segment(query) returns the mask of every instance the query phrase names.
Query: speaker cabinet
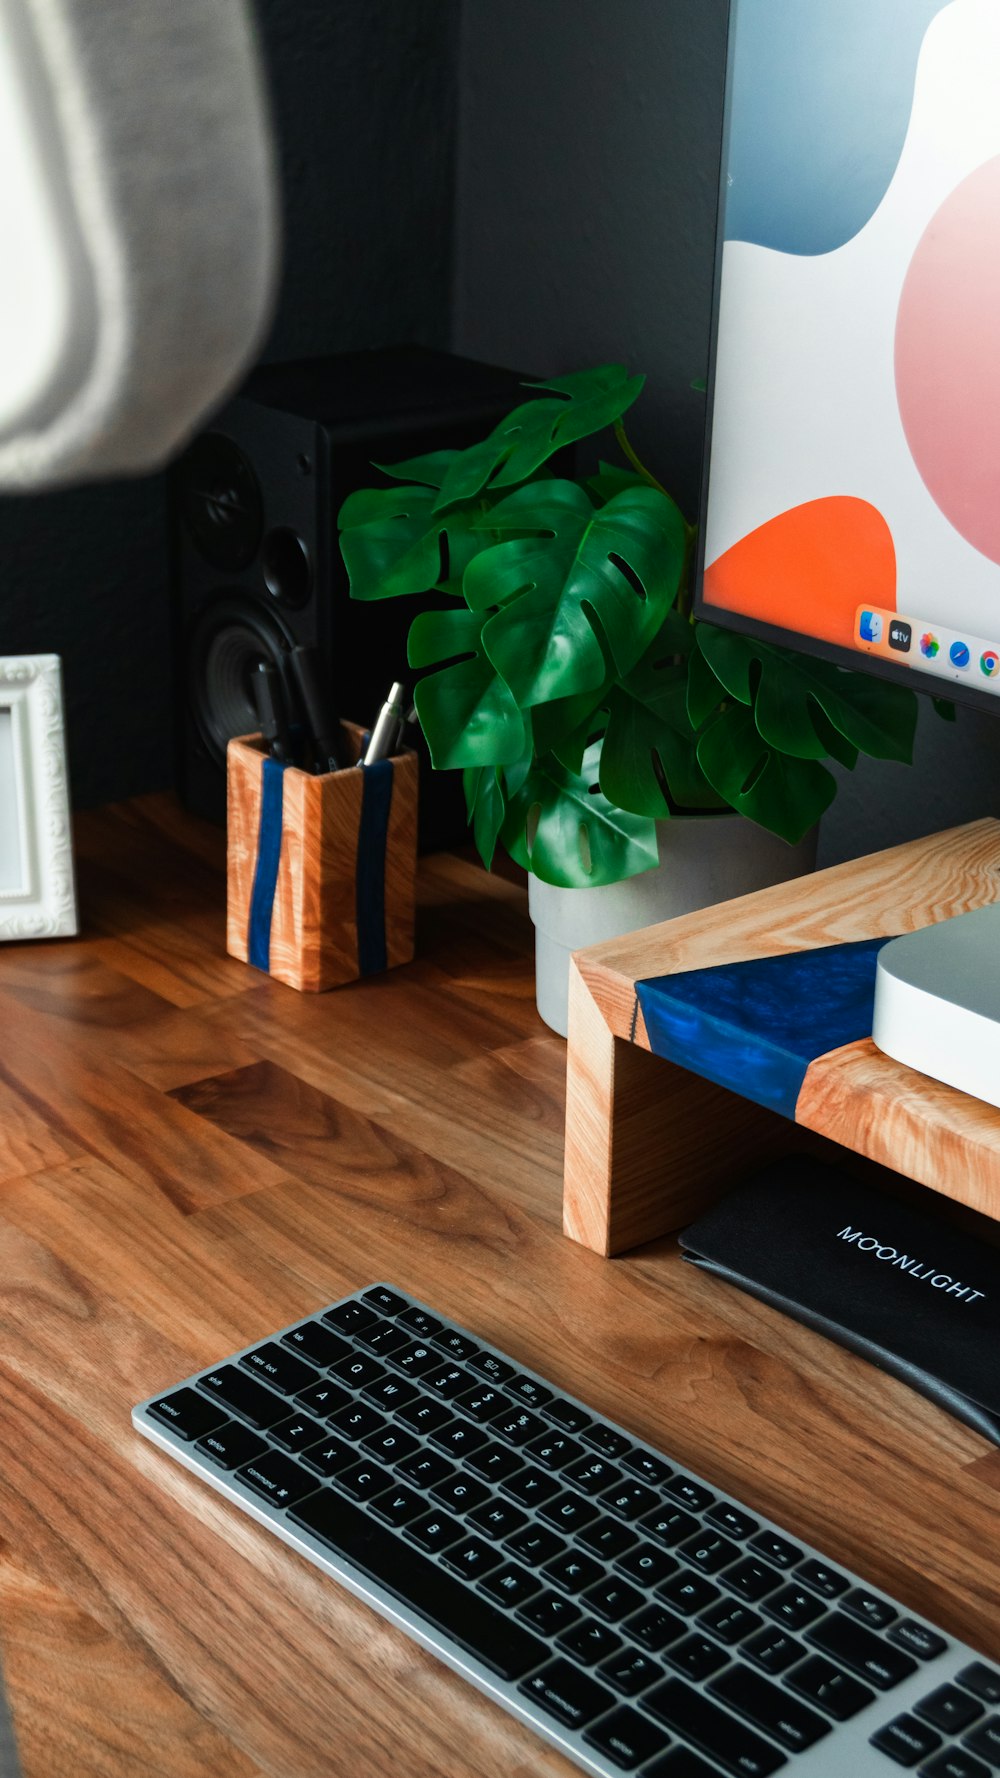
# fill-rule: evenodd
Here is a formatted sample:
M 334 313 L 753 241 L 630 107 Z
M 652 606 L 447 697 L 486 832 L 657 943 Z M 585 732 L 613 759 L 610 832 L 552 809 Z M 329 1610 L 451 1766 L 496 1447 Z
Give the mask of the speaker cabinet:
M 336 514 L 348 493 L 377 479 L 371 465 L 477 441 L 524 396 L 516 374 L 416 347 L 395 349 L 262 367 L 176 463 L 170 478 L 175 634 L 175 694 L 178 786 L 186 808 L 217 822 L 225 821 L 225 756 L 228 739 L 257 727 L 250 682 L 260 660 L 272 659 L 283 672 L 288 651 L 297 644 L 315 644 L 339 715 L 363 724 L 373 722 L 393 680 L 413 683 L 406 661 L 406 635 L 416 610 L 444 603 L 438 596 L 362 605 L 351 601 L 337 542 Z M 421 740 L 421 849 L 454 845 L 467 837 L 460 775 L 433 774 Z

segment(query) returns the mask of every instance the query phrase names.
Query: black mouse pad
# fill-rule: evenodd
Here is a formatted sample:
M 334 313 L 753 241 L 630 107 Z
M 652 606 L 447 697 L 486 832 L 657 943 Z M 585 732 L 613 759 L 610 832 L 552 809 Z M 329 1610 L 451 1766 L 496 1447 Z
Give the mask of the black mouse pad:
M 685 1259 L 750 1293 L 854 1351 L 927 1396 L 1000 1445 L 1000 1250 L 925 1212 L 867 1186 L 835 1168 L 805 1160 L 789 1160 L 769 1168 L 721 1202 L 679 1236 Z

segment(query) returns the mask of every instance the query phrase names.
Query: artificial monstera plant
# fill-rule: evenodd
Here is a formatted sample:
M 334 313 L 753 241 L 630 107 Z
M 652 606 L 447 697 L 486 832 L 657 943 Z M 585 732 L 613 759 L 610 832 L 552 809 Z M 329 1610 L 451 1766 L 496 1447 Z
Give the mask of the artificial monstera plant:
M 535 392 L 478 445 L 378 467 L 390 484 L 353 493 L 340 510 L 341 548 L 355 599 L 372 600 L 438 592 L 442 608 L 420 611 L 409 631 L 409 662 L 423 674 L 415 689 L 416 710 L 436 769 L 462 769 L 469 820 L 487 868 L 498 844 L 547 883 L 576 888 L 620 881 L 658 864 L 657 822 L 679 815 L 733 809 L 794 844 L 815 824 L 837 791 L 825 757 L 852 768 L 860 753 L 909 762 L 917 711 L 912 691 L 695 621 L 690 608 L 694 529 L 632 449 L 621 420 L 644 384 L 620 366 L 607 366 L 528 386 Z M 612 425 L 625 461 L 578 480 L 559 474 L 557 453 Z

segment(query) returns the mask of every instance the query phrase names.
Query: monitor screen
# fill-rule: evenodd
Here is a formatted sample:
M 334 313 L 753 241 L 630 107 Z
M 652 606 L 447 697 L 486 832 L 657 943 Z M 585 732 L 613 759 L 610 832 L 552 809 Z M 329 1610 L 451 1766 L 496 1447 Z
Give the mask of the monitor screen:
M 1000 710 L 1000 277 L 1000 3 L 996 0 L 732 0 L 697 616 L 849 665 L 863 665 L 919 688 Z

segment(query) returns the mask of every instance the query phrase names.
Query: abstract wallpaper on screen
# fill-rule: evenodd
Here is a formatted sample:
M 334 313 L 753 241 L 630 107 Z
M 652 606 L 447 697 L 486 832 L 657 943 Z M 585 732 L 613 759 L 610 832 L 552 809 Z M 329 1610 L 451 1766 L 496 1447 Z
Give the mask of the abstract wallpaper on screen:
M 706 602 L 849 648 L 859 604 L 907 612 L 1000 641 L 1000 0 L 736 0 L 706 548 Z

